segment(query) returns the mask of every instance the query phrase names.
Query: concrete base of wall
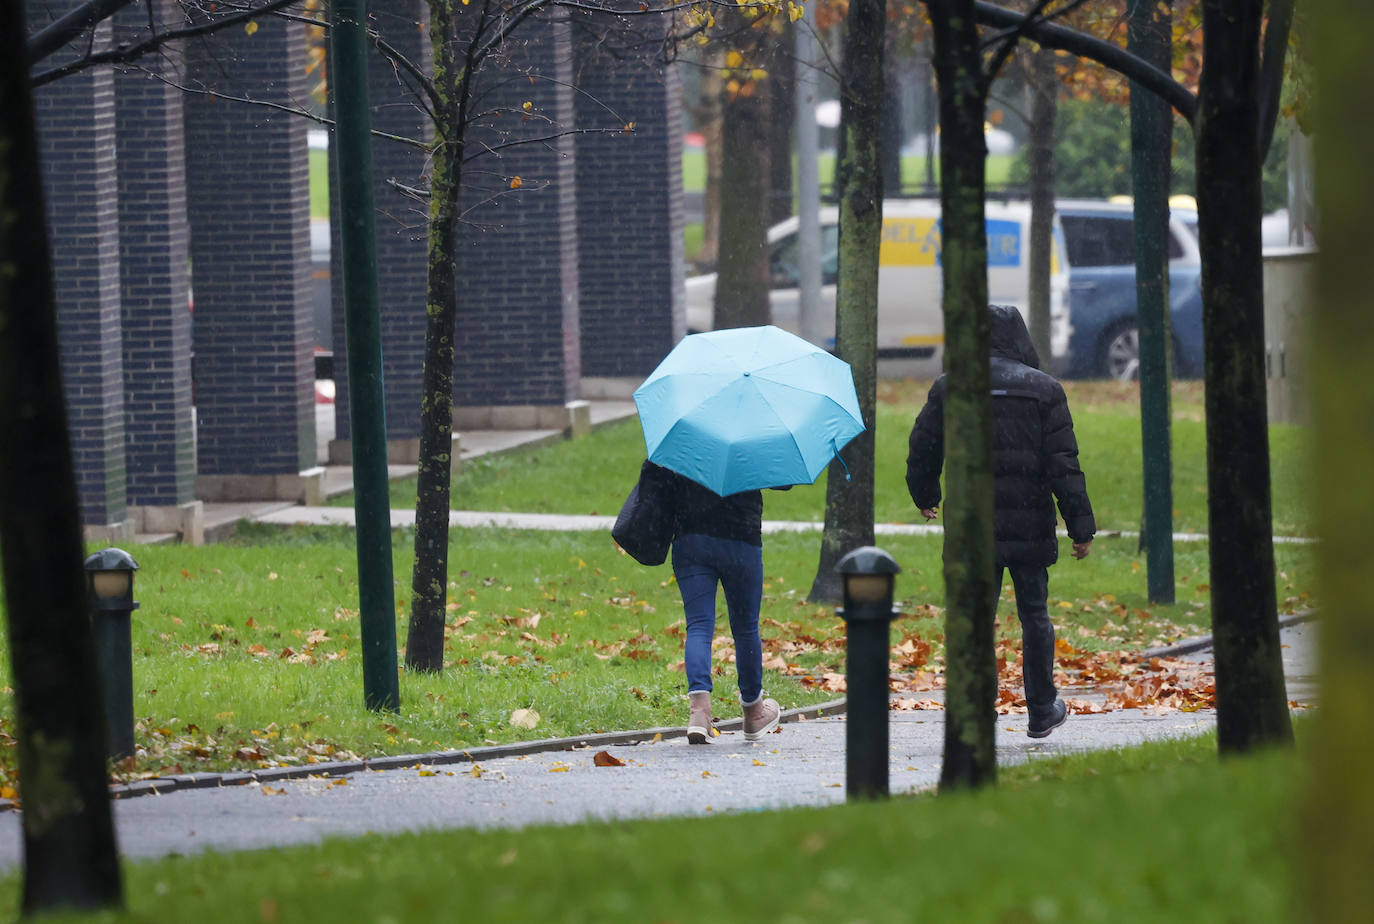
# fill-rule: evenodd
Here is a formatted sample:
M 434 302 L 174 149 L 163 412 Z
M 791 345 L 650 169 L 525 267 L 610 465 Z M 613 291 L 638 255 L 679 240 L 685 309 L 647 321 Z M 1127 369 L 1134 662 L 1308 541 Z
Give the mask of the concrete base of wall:
M 629 400 L 633 398 L 633 393 L 642 382 L 643 378 L 605 377 L 583 377 L 580 381 L 580 392 L 586 399 L 615 400 Z
M 175 533 L 183 544 L 198 546 L 205 543 L 205 521 L 204 500 L 196 500 L 178 505 L 129 506 L 130 519 L 135 522 L 135 532 L 142 534 L 158 534 Z
M 261 500 L 278 500 L 298 502 L 310 506 L 322 505 L 324 498 L 325 468 L 315 467 L 293 474 L 286 473 L 262 475 L 250 474 L 198 475 L 196 482 L 197 495 L 201 500 L 213 502 L 239 502 Z
M 590 431 L 590 403 L 584 400 L 575 400 L 562 405 L 508 405 L 455 407 L 453 411 L 453 425 L 456 430 L 560 430 L 569 436 L 579 436 Z
M 130 517 L 122 521 L 115 523 L 99 525 L 88 524 L 83 527 L 84 539 L 89 542 L 107 542 L 114 543 L 132 539 L 136 534 L 134 518 Z
M 387 465 L 419 465 L 420 441 L 417 437 L 413 439 L 387 440 Z M 350 440 L 336 440 L 329 441 L 328 450 L 329 465 L 353 466 L 352 444 Z M 454 432 L 451 436 L 450 461 L 450 472 L 456 476 L 461 470 L 461 434 Z

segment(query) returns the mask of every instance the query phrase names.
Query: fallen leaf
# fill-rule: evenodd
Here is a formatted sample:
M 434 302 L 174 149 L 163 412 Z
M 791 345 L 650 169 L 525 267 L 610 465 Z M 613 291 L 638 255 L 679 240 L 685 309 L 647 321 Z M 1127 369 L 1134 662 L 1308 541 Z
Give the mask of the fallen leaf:
M 529 729 L 534 729 L 539 724 L 540 716 L 535 710 L 522 708 L 514 710 L 511 714 L 508 723 L 514 727 Z
M 603 750 L 598 752 L 594 756 L 594 764 L 599 767 L 616 767 L 625 766 L 625 762 L 612 755 L 607 751 Z

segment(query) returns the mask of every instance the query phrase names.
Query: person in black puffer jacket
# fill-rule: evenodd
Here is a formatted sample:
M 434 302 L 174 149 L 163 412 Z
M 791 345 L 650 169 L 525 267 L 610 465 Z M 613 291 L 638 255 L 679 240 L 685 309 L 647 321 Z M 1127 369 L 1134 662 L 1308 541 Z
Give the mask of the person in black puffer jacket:
M 1038 369 L 1039 361 L 1020 312 L 1014 307 L 991 305 L 990 380 L 992 394 L 995 544 L 999 591 L 1004 568 L 1011 574 L 1022 631 L 1023 680 L 1029 711 L 1029 736 L 1043 738 L 1066 721 L 1067 711 L 1053 684 L 1054 630 L 1048 614 L 1048 567 L 1057 561 L 1055 498 L 1077 560 L 1087 557 L 1096 528 L 1065 394 L 1058 380 Z M 925 406 L 917 417 L 910 436 L 906 480 L 913 501 L 927 519 L 935 519 L 941 499 L 940 476 L 944 455 L 943 412 L 945 380 L 943 375 L 932 386 Z

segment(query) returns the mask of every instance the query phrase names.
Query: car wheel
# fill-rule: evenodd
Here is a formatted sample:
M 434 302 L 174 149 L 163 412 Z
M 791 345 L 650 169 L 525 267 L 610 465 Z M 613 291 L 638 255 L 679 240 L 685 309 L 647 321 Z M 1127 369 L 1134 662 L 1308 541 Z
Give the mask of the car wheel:
M 1138 378 L 1140 356 L 1138 327 L 1131 322 L 1114 328 L 1103 340 L 1099 353 L 1099 371 L 1103 376 L 1121 381 L 1130 381 Z

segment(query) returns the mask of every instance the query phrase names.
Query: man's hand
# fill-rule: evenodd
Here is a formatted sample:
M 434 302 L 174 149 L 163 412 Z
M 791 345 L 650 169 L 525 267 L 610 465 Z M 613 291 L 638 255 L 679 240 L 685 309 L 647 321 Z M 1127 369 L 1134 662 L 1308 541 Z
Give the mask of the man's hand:
M 938 508 L 934 507 L 929 508 L 921 508 L 920 511 L 926 520 L 934 520 L 938 515 Z
M 1072 546 L 1072 554 L 1074 558 L 1080 560 L 1087 557 L 1090 554 L 1092 539 L 1082 542 L 1074 542 Z

